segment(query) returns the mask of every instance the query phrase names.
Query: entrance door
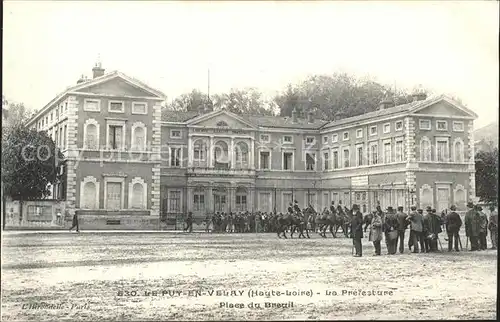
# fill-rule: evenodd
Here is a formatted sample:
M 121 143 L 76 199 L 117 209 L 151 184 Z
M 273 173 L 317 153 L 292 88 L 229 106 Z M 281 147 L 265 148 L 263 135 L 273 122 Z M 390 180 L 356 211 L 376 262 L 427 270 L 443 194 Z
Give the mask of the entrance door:
M 217 212 L 226 212 L 226 195 L 220 194 L 214 194 L 214 211 Z
M 449 188 L 438 188 L 438 192 L 437 196 L 438 200 L 438 209 L 436 209 L 438 213 L 438 214 L 449 207 Z

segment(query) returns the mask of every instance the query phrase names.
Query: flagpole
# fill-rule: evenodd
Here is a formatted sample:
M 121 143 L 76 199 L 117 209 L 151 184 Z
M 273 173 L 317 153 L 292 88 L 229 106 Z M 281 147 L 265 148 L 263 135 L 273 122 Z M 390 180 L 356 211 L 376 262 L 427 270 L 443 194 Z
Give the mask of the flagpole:
M 208 69 L 208 99 L 210 99 L 210 69 Z

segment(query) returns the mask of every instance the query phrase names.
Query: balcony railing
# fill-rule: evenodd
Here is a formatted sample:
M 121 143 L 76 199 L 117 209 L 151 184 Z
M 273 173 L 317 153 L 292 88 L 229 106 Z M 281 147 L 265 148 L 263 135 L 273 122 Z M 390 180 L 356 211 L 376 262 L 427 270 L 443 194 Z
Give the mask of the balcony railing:
M 246 176 L 251 175 L 255 175 L 255 169 L 243 168 L 239 167 L 231 168 L 229 164 L 221 165 L 214 164 L 214 167 L 188 167 L 187 170 L 188 175 L 212 175 L 223 176 L 228 175 L 226 176 L 237 175 L 244 175 Z

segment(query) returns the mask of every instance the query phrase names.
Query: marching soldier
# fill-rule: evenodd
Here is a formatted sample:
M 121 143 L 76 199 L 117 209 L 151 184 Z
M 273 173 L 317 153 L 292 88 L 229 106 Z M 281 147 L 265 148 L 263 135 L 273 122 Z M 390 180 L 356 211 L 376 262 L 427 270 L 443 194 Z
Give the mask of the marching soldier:
M 471 251 L 475 251 L 479 250 L 479 239 L 480 221 L 479 214 L 474 210 L 474 206 L 472 202 L 468 202 L 467 205 L 468 210 L 465 216 L 465 224 L 466 234 L 467 238 L 470 238 L 471 246 Z
M 395 246 L 396 250 L 399 242 L 399 252 L 402 253 L 404 252 L 404 244 L 405 232 L 408 225 L 407 220 L 406 222 L 407 215 L 403 212 L 404 208 L 402 206 L 398 206 L 398 210 L 396 216 L 398 224 L 398 238 L 396 239 Z
M 448 252 L 452 252 L 453 240 L 454 244 L 455 251 L 459 252 L 459 232 L 462 225 L 462 221 L 460 217 L 456 212 L 456 206 L 452 205 L 450 208 L 451 212 L 447 215 L 446 222 L 446 229 L 448 237 Z
M 362 245 L 361 241 L 363 237 L 363 231 L 362 227 L 363 223 L 363 216 L 359 210 L 359 206 L 355 204 L 353 206 L 353 212 L 354 214 L 351 222 L 353 243 L 356 252 L 355 257 L 362 257 Z
M 490 208 L 491 213 L 490 215 L 488 227 L 490 231 L 491 240 L 492 244 L 492 248 L 490 249 L 497 249 L 498 233 L 498 214 L 496 210 L 495 211 L 495 206 L 491 205 Z

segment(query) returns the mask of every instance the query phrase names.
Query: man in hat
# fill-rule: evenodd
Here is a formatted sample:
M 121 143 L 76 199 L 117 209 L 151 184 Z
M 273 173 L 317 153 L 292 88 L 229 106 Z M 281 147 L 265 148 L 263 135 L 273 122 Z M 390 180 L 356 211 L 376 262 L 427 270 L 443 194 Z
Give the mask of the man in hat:
M 402 206 L 398 206 L 398 210 L 396 214 L 396 216 L 398 224 L 398 237 L 396 240 L 396 244 L 395 246 L 397 250 L 398 241 L 399 243 L 399 252 L 402 253 L 404 252 L 404 244 L 405 232 L 407 228 L 408 224 L 406 219 L 407 215 L 403 212 L 404 208 Z
M 289 214 L 293 214 L 293 205 L 294 204 L 290 203 L 288 209 L 287 209 Z
M 185 231 L 187 231 L 191 233 L 193 229 L 193 213 L 190 211 L 189 210 L 186 220 L 186 227 Z
M 77 213 L 75 211 L 74 217 L 73 215 L 72 226 L 69 230 L 69 231 L 73 231 L 71 230 L 76 227 L 76 231 L 79 232 L 80 232 L 79 227 L 79 222 Z
M 494 205 L 490 205 L 490 216 L 489 221 L 488 228 L 490 231 L 491 240 L 492 244 L 492 248 L 490 249 L 497 249 L 498 233 L 498 214 L 496 210 Z
M 374 256 L 380 256 L 381 254 L 381 245 L 380 245 L 382 238 L 382 229 L 383 224 L 382 219 L 379 212 L 378 211 L 374 211 L 370 227 L 369 237 L 369 241 L 372 241 L 375 249 L 375 253 Z
M 363 216 L 359 210 L 359 206 L 355 204 L 354 204 L 352 210 L 354 214 L 351 221 L 351 232 L 353 240 L 353 244 L 355 248 L 356 254 L 353 256 L 357 257 L 361 257 L 362 255 L 362 245 L 361 241 L 363 237 L 363 231 L 362 227 L 363 223 Z
M 333 214 L 335 214 L 336 210 L 335 206 L 335 202 L 333 201 L 332 200 L 330 207 L 330 212 Z
M 425 236 L 430 252 L 436 252 L 438 249 L 438 238 L 439 238 L 438 234 L 442 232 L 442 228 L 441 227 L 442 221 L 440 216 L 438 216 L 436 210 L 428 206 L 426 209 L 427 213 L 424 217 L 424 226 Z
M 467 202 L 467 211 L 465 217 L 465 222 L 466 236 L 470 239 L 471 245 L 471 251 L 475 251 L 479 250 L 479 239 L 480 221 L 479 214 L 475 211 L 474 206 L 472 202 Z
M 300 207 L 298 205 L 298 201 L 296 200 L 294 200 L 294 204 L 293 208 L 296 213 L 300 213 L 301 211 Z
M 481 206 L 477 206 L 477 213 L 479 214 L 480 220 L 480 221 L 479 242 L 481 251 L 482 250 L 486 250 L 487 248 L 487 235 L 488 219 L 486 214 L 482 211 L 482 207 Z
M 416 206 L 411 206 L 411 212 L 409 216 L 410 226 L 411 231 L 410 235 L 413 235 L 413 249 L 414 247 L 413 253 L 419 253 L 419 243 L 420 245 L 420 250 L 422 253 L 425 252 L 424 240 L 423 235 L 423 210 L 421 209 L 416 210 Z
M 393 207 L 389 206 L 387 209 L 387 213 L 385 217 L 384 224 L 384 228 L 386 240 L 388 255 L 392 255 L 396 253 L 396 249 L 398 233 L 398 222 L 397 217 L 394 211 Z
M 462 221 L 460 217 L 456 212 L 456 206 L 452 205 L 448 214 L 446 218 L 446 229 L 448 237 L 448 252 L 452 252 L 453 240 L 454 244 L 455 251 L 459 252 L 459 232 L 462 225 Z

